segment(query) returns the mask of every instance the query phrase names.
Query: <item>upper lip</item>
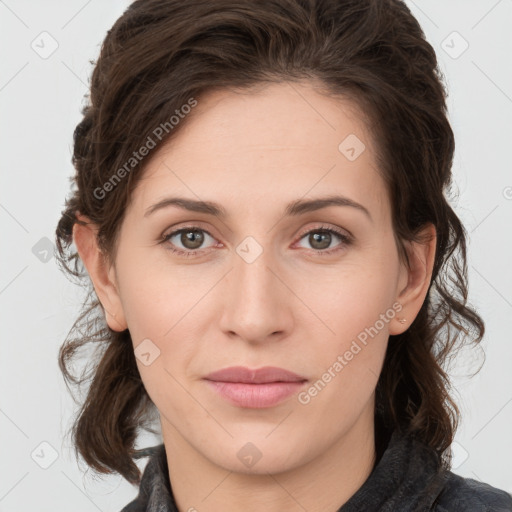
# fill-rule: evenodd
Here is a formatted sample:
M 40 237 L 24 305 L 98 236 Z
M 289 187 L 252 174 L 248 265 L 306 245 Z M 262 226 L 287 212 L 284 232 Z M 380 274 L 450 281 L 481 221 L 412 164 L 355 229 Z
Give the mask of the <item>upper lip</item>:
M 302 382 L 307 380 L 307 379 L 290 371 L 277 367 L 268 366 L 257 369 L 250 369 L 246 367 L 238 366 L 221 369 L 211 373 L 204 377 L 207 380 L 221 382 L 244 383 L 251 383 L 256 384 L 276 382 Z

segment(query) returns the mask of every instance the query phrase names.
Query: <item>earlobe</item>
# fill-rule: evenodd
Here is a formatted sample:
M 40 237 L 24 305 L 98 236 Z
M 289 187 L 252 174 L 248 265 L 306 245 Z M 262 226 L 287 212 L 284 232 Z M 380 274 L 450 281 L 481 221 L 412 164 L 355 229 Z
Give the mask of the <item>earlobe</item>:
M 407 268 L 403 263 L 401 270 L 397 291 L 398 293 L 396 299 L 402 306 L 400 313 L 396 316 L 395 321 L 390 328 L 390 334 L 395 335 L 400 334 L 407 330 L 420 310 L 425 300 L 430 285 L 436 250 L 436 233 L 435 226 L 429 222 L 420 232 L 421 241 L 415 242 L 407 242 L 405 245 L 409 256 L 410 268 Z
M 73 240 L 82 261 L 87 270 L 92 282 L 97 295 L 105 311 L 106 320 L 110 328 L 115 331 L 121 332 L 127 329 L 127 325 L 119 294 L 115 276 L 114 267 L 107 268 L 107 260 L 98 245 L 97 236 L 98 231 L 97 226 L 90 222 L 88 218 L 82 215 L 78 214 L 76 218 L 88 224 L 75 223 L 73 227 Z

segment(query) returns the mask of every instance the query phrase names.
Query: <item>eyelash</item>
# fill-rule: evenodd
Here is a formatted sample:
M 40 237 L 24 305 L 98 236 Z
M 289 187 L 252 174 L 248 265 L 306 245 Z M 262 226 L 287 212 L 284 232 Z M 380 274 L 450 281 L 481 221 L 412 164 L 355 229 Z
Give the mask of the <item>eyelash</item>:
M 325 233 L 330 233 L 340 238 L 342 243 L 337 247 L 325 250 L 311 249 L 316 254 L 322 256 L 327 256 L 337 252 L 350 245 L 353 241 L 352 237 L 337 229 L 325 226 L 319 226 L 304 233 L 299 237 L 299 241 L 309 234 L 318 232 Z M 203 232 L 214 238 L 208 231 L 197 226 L 186 226 L 163 236 L 160 243 L 166 243 L 174 236 L 183 232 L 192 231 L 198 231 Z M 201 250 L 185 250 L 173 248 L 170 244 L 166 249 L 177 255 L 187 257 L 195 257 Z

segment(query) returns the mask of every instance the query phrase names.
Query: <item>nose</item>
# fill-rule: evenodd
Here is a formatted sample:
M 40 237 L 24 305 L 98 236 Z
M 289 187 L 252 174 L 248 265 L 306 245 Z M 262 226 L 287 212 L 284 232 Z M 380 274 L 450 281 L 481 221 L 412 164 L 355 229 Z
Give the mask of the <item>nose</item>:
M 220 322 L 220 328 L 225 334 L 233 339 L 237 338 L 251 344 L 259 344 L 269 341 L 276 341 L 289 335 L 293 325 L 293 303 L 297 300 L 292 293 L 293 285 L 290 276 L 271 254 L 271 249 L 262 251 L 253 261 L 242 252 L 233 255 L 233 268 L 224 278 L 221 291 L 223 307 Z

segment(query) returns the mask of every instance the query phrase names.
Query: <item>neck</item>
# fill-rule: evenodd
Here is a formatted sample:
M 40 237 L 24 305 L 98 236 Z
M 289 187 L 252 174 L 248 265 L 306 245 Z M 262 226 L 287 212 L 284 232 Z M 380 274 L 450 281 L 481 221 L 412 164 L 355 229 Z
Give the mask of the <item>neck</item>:
M 291 470 L 278 473 L 261 475 L 238 473 L 216 465 L 192 447 L 172 426 L 162 423 L 162 432 L 168 460 L 169 474 L 172 490 L 179 512 L 225 512 L 228 503 L 230 512 L 280 511 L 336 512 L 362 485 L 373 470 L 376 458 L 373 406 L 363 413 L 354 426 L 320 455 Z

